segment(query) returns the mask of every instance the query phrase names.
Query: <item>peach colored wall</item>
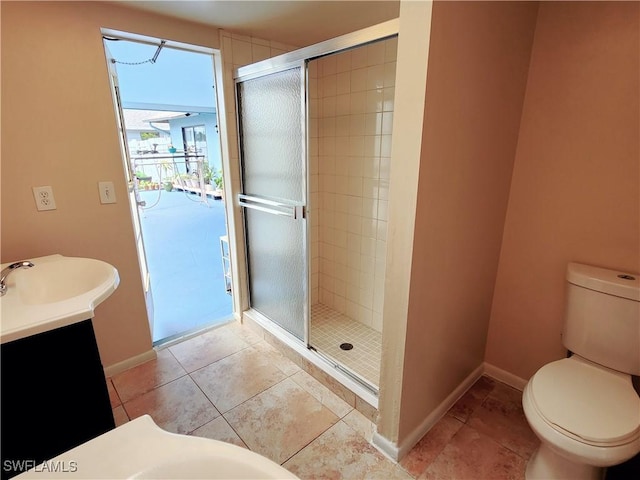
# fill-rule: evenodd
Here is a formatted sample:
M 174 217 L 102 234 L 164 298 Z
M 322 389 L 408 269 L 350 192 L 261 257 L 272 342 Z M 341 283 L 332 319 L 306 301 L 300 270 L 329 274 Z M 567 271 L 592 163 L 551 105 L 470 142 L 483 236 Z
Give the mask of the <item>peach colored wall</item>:
M 640 5 L 636 2 L 542 2 L 536 31 L 505 228 L 492 311 L 486 357 L 487 362 L 526 380 L 542 365 L 565 355 L 560 336 L 563 318 L 566 264 L 573 261 L 640 273 L 640 78 L 640 38 L 639 33 Z
M 402 444 L 467 376 L 482 364 L 508 197 L 537 10 L 537 3 L 503 2 L 435 2 L 433 8 L 422 143 L 412 260 L 404 364 L 398 434 L 398 443 Z
M 95 327 L 103 364 L 109 366 L 151 350 L 151 340 L 134 240 L 115 118 L 100 29 L 105 27 L 210 47 L 218 48 L 218 33 L 216 29 L 121 7 L 93 2 L 2 2 L 1 6 L 2 180 L 2 262 L 56 253 L 97 258 L 111 263 L 119 270 L 121 282 L 117 292 L 96 309 Z M 57 211 L 36 212 L 31 187 L 51 184 L 57 203 Z M 118 203 L 110 205 L 100 205 L 96 182 L 103 180 L 113 180 Z
M 383 314 L 383 327 L 377 431 L 374 442 L 394 458 L 398 458 L 397 446 L 403 379 L 407 313 L 408 309 L 416 204 L 422 140 L 432 12 L 432 2 L 417 2 L 401 1 L 398 23 L 399 31 L 397 50 L 392 148 L 392 159 L 402 159 L 394 162 L 390 172 L 389 195 L 389 219 L 387 223 L 387 251 Z

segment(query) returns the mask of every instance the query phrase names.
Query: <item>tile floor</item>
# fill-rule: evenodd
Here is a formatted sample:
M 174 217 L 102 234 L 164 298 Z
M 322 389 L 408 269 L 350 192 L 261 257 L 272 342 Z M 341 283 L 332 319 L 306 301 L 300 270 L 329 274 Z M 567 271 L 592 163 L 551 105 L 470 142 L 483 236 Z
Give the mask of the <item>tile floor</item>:
M 310 342 L 318 351 L 332 358 L 368 381 L 376 388 L 379 384 L 382 334 L 361 323 L 351 319 L 343 314 L 323 304 L 318 303 L 311 306 Z M 352 350 L 341 350 L 340 345 L 346 342 L 353 344 Z
M 217 439 L 251 449 L 283 465 L 302 479 L 320 478 L 343 479 L 522 479 L 527 460 L 538 444 L 523 415 L 520 400 L 521 392 L 486 377 L 481 378 L 399 464 L 391 461 L 370 444 L 374 428 L 370 421 L 258 336 L 248 327 L 233 322 L 158 351 L 158 358 L 109 378 L 108 383 L 116 423 L 120 424 L 144 414 L 149 414 L 159 426 L 169 431 Z

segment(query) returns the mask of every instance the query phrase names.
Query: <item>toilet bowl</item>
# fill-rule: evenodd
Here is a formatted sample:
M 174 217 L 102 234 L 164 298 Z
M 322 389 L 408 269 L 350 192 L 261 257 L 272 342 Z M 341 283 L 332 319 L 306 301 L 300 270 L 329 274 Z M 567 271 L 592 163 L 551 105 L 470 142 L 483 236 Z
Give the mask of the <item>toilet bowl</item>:
M 523 395 L 523 408 L 531 428 L 541 441 L 541 447 L 527 465 L 526 479 L 572 478 L 600 480 L 604 475 L 604 467 L 619 464 L 631 458 L 640 451 L 640 400 L 631 383 L 631 377 L 598 365 L 575 355 L 569 358 L 550 363 L 538 371 L 526 385 Z
M 541 441 L 540 447 L 529 460 L 525 474 L 526 480 L 543 479 L 569 479 L 602 480 L 606 467 L 619 464 L 633 457 L 640 452 L 640 398 L 633 386 L 631 375 L 640 375 L 640 280 L 637 275 L 574 263 L 569 263 L 567 270 L 566 303 L 562 342 L 571 354 L 568 358 L 554 361 L 540 368 L 531 378 L 524 389 L 522 401 L 525 415 L 532 429 Z

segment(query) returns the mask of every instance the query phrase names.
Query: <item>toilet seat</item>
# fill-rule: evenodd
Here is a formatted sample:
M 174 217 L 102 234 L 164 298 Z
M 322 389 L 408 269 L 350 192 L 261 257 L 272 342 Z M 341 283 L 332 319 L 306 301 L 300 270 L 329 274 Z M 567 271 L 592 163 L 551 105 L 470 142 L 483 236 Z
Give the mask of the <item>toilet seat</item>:
M 580 442 L 595 446 L 612 447 L 626 444 L 640 438 L 640 399 L 632 386 L 630 376 L 599 366 L 577 356 L 553 362 L 542 367 L 530 380 L 530 397 L 533 406 L 541 418 L 554 429 L 571 438 Z

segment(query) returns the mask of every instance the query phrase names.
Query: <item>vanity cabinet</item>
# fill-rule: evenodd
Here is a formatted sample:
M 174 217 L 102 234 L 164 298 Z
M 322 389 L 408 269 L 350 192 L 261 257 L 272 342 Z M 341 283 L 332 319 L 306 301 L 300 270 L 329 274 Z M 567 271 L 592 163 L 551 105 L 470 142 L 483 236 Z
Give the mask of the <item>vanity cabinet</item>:
M 85 320 L 64 327 L 5 343 L 0 346 L 1 424 L 2 479 L 9 478 L 37 465 L 110 430 L 115 427 L 106 381 L 91 320 Z

